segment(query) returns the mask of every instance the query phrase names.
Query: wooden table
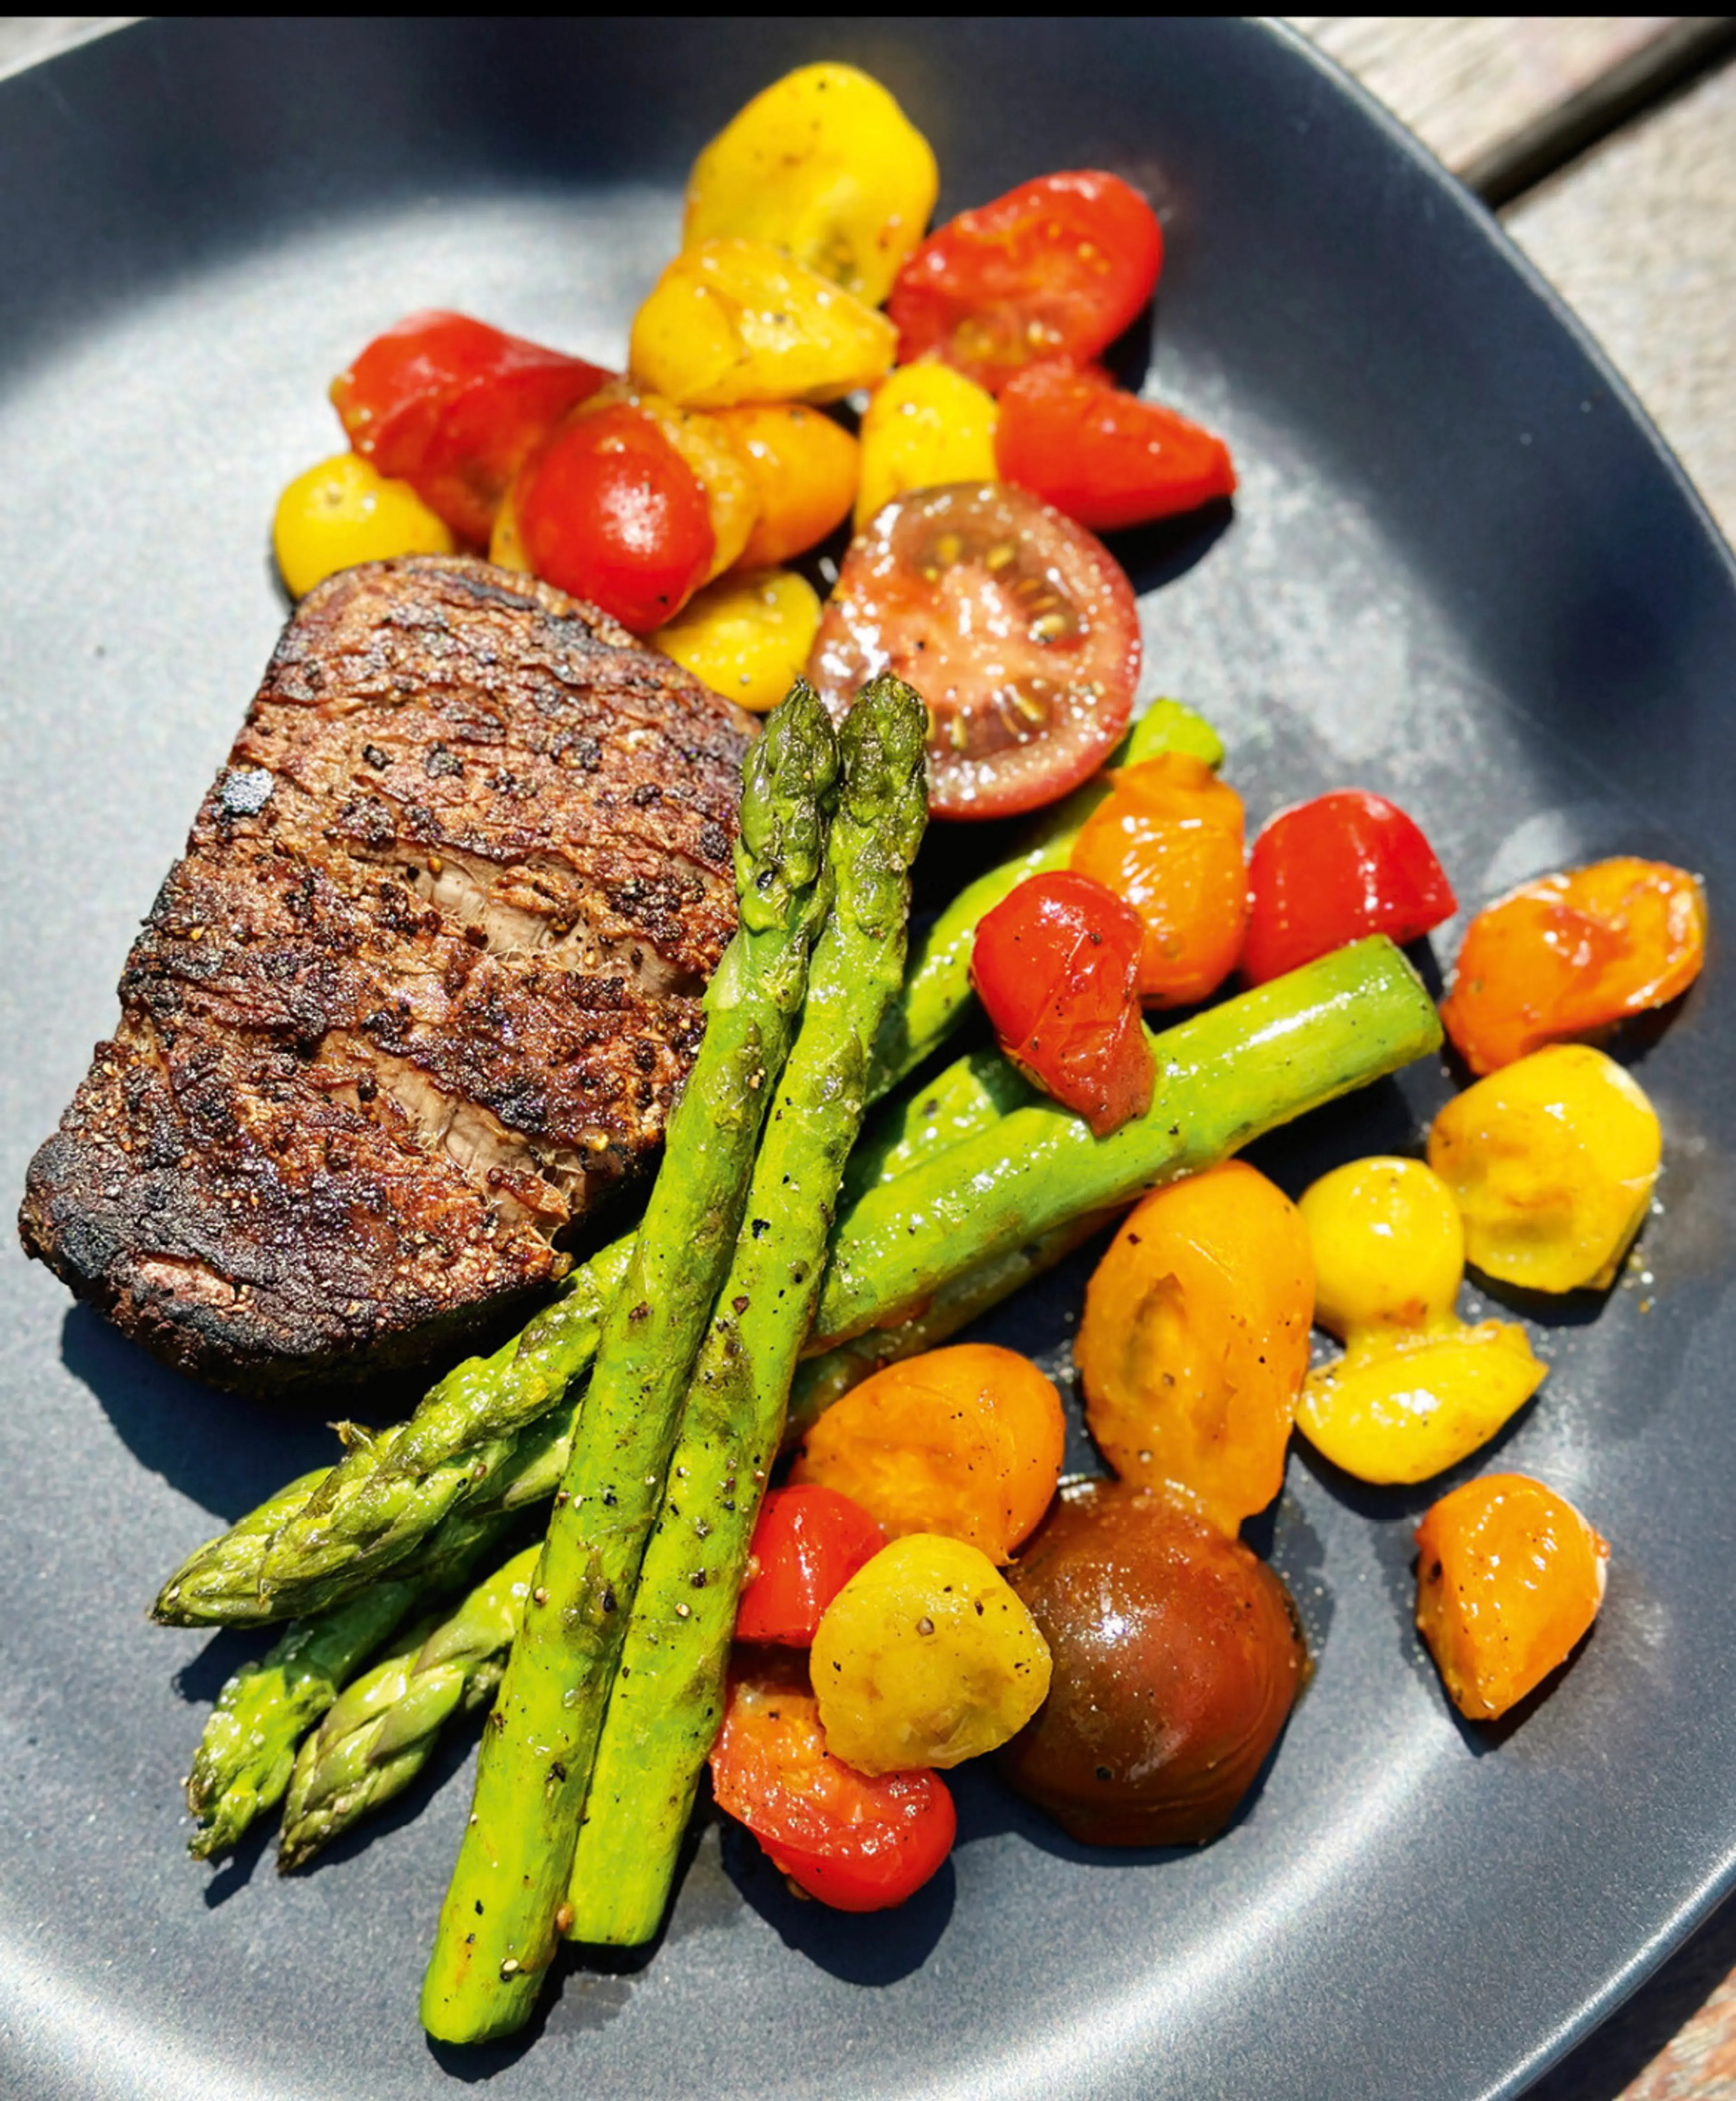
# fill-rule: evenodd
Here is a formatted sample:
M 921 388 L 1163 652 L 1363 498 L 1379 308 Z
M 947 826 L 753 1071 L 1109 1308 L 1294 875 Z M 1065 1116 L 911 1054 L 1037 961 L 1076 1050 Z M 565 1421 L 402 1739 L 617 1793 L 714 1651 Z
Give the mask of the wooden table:
M 1671 443 L 1728 538 L 1736 542 L 1736 21 L 1729 18 L 1376 18 L 1288 17 L 1347 68 L 1500 212 L 1507 230 L 1591 328 Z M 1731 1901 L 1587 2043 L 1531 2090 L 1531 2101 L 1736 2101 L 1736 1900 Z M 0 18 L 0 73 L 134 18 Z

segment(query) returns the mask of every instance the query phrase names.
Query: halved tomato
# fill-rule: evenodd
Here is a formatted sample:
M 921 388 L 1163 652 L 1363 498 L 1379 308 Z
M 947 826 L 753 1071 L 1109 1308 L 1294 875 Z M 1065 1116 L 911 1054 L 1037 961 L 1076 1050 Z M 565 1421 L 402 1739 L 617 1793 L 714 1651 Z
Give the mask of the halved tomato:
M 990 818 L 1018 813 L 1054 800 L 1089 776 L 1106 758 L 1127 724 L 1138 674 L 1141 648 L 1136 596 L 1120 567 L 1090 533 L 1027 493 L 1002 484 L 961 484 L 909 493 L 886 504 L 851 544 L 815 640 L 808 675 L 839 720 L 864 681 L 889 669 L 915 687 L 929 705 L 930 809 L 952 818 Z

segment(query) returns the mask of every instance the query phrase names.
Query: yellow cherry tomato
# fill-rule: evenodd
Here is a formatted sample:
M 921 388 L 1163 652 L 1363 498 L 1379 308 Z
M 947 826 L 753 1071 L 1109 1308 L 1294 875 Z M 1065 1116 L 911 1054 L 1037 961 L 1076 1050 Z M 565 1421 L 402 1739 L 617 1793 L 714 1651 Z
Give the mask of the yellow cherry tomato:
M 710 409 L 747 403 L 836 400 L 859 387 L 872 386 L 891 368 L 898 338 L 893 324 L 850 294 L 766 242 L 722 237 L 705 241 L 672 261 L 635 317 L 629 342 L 630 369 L 641 384 L 683 406 Z
M 780 702 L 805 666 L 821 616 L 820 601 L 806 580 L 792 571 L 775 571 L 727 577 L 700 590 L 673 621 L 652 636 L 652 643 L 714 691 L 755 712 L 767 712 Z
M 917 1767 L 947 1767 L 998 1748 L 1029 1721 L 1047 1694 L 1052 1668 L 1048 1648 L 1026 1608 L 984 1554 L 964 1541 L 934 1534 L 912 1533 L 893 1541 L 858 1571 L 836 1595 L 819 1622 L 810 1656 L 811 1679 L 829 1751 L 861 1772 L 877 1774 Z
M 1429 1161 L 1452 1192 L 1464 1216 L 1468 1260 L 1488 1276 L 1549 1293 L 1610 1285 L 1647 1210 L 1662 1152 L 1659 1119 L 1643 1091 L 1626 1071 L 1601 1051 L 1584 1045 L 1562 1045 L 1536 1051 L 1478 1081 L 1439 1112 L 1429 1135 Z
M 1296 1409 L 1296 1425 L 1327 1459 L 1360 1480 L 1377 1484 L 1416 1483 L 1451 1466 L 1488 1441 L 1534 1392 L 1546 1374 L 1519 1325 L 1490 1321 L 1472 1326 L 1459 1323 L 1407 1334 L 1376 1331 L 1336 1363 L 1310 1373 Z
M 273 545 L 279 568 L 290 595 L 299 599 L 329 575 L 358 564 L 405 555 L 451 553 L 456 544 L 449 529 L 406 483 L 383 477 L 370 463 L 351 452 L 326 460 L 292 480 L 280 497 L 273 524 Z
M 948 366 L 935 362 L 916 362 L 897 369 L 876 391 L 861 421 L 861 475 L 855 506 L 855 523 L 859 529 L 890 499 L 907 491 L 959 482 L 991 483 L 1001 479 L 994 451 L 998 406 L 986 390 Z
M 797 69 L 758 94 L 700 153 L 690 178 L 682 237 L 687 247 L 718 236 L 740 236 L 771 243 L 872 307 L 883 303 L 900 268 L 921 241 L 939 191 L 934 153 L 885 87 L 852 66 L 824 62 Z
M 496 565 L 522 574 L 533 574 L 533 568 L 519 537 L 516 510 L 512 489 L 509 488 L 495 515 L 488 553 L 488 560 Z
M 1312 1245 L 1315 1276 L 1315 1318 L 1343 1340 L 1355 1329 L 1426 1327 L 1451 1317 L 1465 1263 L 1464 1229 L 1451 1193 L 1438 1176 L 1420 1161 L 1398 1157 L 1376 1157 L 1346 1164 L 1318 1179 L 1303 1195 L 1300 1208 Z
M 1574 1506 L 1540 1481 L 1510 1473 L 1468 1482 L 1434 1503 L 1417 1528 L 1418 1591 L 1416 1619 L 1456 1707 L 1472 1719 L 1491 1719 L 1506 1711 L 1566 1661 L 1597 1616 L 1604 1595 L 1610 1546 Z
M 823 540 L 849 515 L 859 474 L 859 446 L 856 438 L 818 408 L 800 404 L 749 405 L 712 412 L 713 420 L 724 429 L 747 464 L 758 500 L 758 518 L 737 562 L 744 569 L 778 567 Z

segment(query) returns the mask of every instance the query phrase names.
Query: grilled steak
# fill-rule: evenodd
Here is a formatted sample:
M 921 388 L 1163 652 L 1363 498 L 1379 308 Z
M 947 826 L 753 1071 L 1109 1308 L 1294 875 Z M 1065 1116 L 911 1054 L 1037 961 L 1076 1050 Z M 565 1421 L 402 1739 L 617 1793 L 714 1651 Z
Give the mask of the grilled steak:
M 425 558 L 373 564 L 336 576 L 303 602 L 277 648 L 245 726 L 126 963 L 120 1023 L 30 1168 L 20 1226 L 26 1248 L 155 1354 L 225 1387 L 280 1391 L 406 1369 L 528 1307 L 566 1267 L 565 1232 L 653 1149 L 703 1029 L 699 997 L 735 925 L 731 853 L 749 719 L 599 614 L 550 588 L 470 560 Z

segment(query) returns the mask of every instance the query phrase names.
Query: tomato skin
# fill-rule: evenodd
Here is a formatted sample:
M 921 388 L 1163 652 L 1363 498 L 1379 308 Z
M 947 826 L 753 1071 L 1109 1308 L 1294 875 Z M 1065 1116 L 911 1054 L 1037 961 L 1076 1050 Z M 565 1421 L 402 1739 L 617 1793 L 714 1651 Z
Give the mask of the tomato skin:
M 1382 796 L 1344 789 L 1279 812 L 1261 829 L 1249 861 L 1249 921 L 1242 958 L 1242 974 L 1249 985 L 1264 983 L 1367 935 L 1382 932 L 1400 944 L 1418 938 L 1450 917 L 1458 906 L 1449 880 L 1419 826 L 1403 812 Z
M 715 543 L 706 499 L 691 470 L 648 417 L 623 404 L 576 418 L 562 427 L 528 464 L 513 493 L 520 537 L 537 575 L 578 597 L 593 602 L 635 633 L 647 634 L 670 619 L 704 581 Z
M 1102 373 L 1049 360 L 1029 366 L 1009 382 L 1001 394 L 996 452 L 1001 474 L 1096 532 L 1120 529 L 1182 513 L 1233 493 L 1238 483 L 1228 449 L 1221 439 L 1173 410 L 1118 388 Z
M 1449 1036 L 1473 1073 L 1484 1076 L 1548 1044 L 1595 1036 L 1626 1017 L 1674 999 L 1693 982 L 1703 966 L 1708 922 L 1703 887 L 1698 877 L 1669 865 L 1623 856 L 1541 878 L 1509 894 L 1475 916 L 1465 936 L 1441 1015 Z
M 916 687 L 929 706 L 930 811 L 946 818 L 978 819 L 1020 813 L 1054 799 L 1091 775 L 1111 751 L 1129 717 L 1142 652 L 1137 604 L 1128 578 L 1106 550 L 1084 530 L 1027 493 L 1003 484 L 963 483 L 907 493 L 886 503 L 851 543 L 815 640 L 808 675 L 837 720 L 866 679 L 889 669 Z
M 842 1586 L 886 1543 L 881 1527 L 859 1505 L 833 1488 L 811 1483 L 771 1490 L 765 1499 L 751 1542 L 749 1578 L 742 1590 L 735 1631 L 737 1639 L 808 1648 L 824 1612 Z
M 899 329 L 900 363 L 933 352 L 995 394 L 1034 360 L 1058 358 L 1081 364 L 1095 356 L 1130 324 L 1151 296 L 1161 267 L 1164 237 L 1146 200 L 1120 178 L 1103 171 L 1061 172 L 1023 184 L 989 203 L 961 214 L 928 238 L 904 266 L 893 287 L 886 311 Z
M 1150 1106 L 1155 1080 L 1154 1057 L 1139 1020 L 1135 990 L 1145 937 L 1144 924 L 1129 905 L 1087 877 L 1067 873 L 1038 875 L 1022 883 L 980 922 L 972 954 L 972 980 L 1006 1055 L 1054 1099 L 1084 1116 L 1096 1136 L 1102 1138 Z
M 956 1811 L 947 1785 L 932 1771 L 900 1771 L 873 1777 L 859 1773 L 827 1752 L 814 1696 L 793 1674 L 749 1666 L 731 1674 L 722 1726 L 709 1757 L 714 1798 L 720 1807 L 752 1830 L 775 1866 L 810 1895 L 837 1909 L 862 1913 L 900 1904 L 932 1878 L 950 1852 L 956 1832 Z
M 1137 991 L 1142 1002 L 1160 1006 L 1185 1006 L 1204 999 L 1230 975 L 1241 953 L 1248 912 L 1241 799 L 1204 762 L 1188 753 L 1169 752 L 1111 773 L 1110 796 L 1087 818 L 1071 849 L 1070 867 L 1102 884 L 1135 909 L 1146 929 Z
M 432 310 L 411 315 L 374 339 L 332 383 L 331 396 L 353 448 L 387 476 L 406 480 L 461 539 L 486 546 L 496 512 L 513 478 L 531 451 L 568 413 L 613 377 L 607 370 L 514 336 L 462 314 Z

